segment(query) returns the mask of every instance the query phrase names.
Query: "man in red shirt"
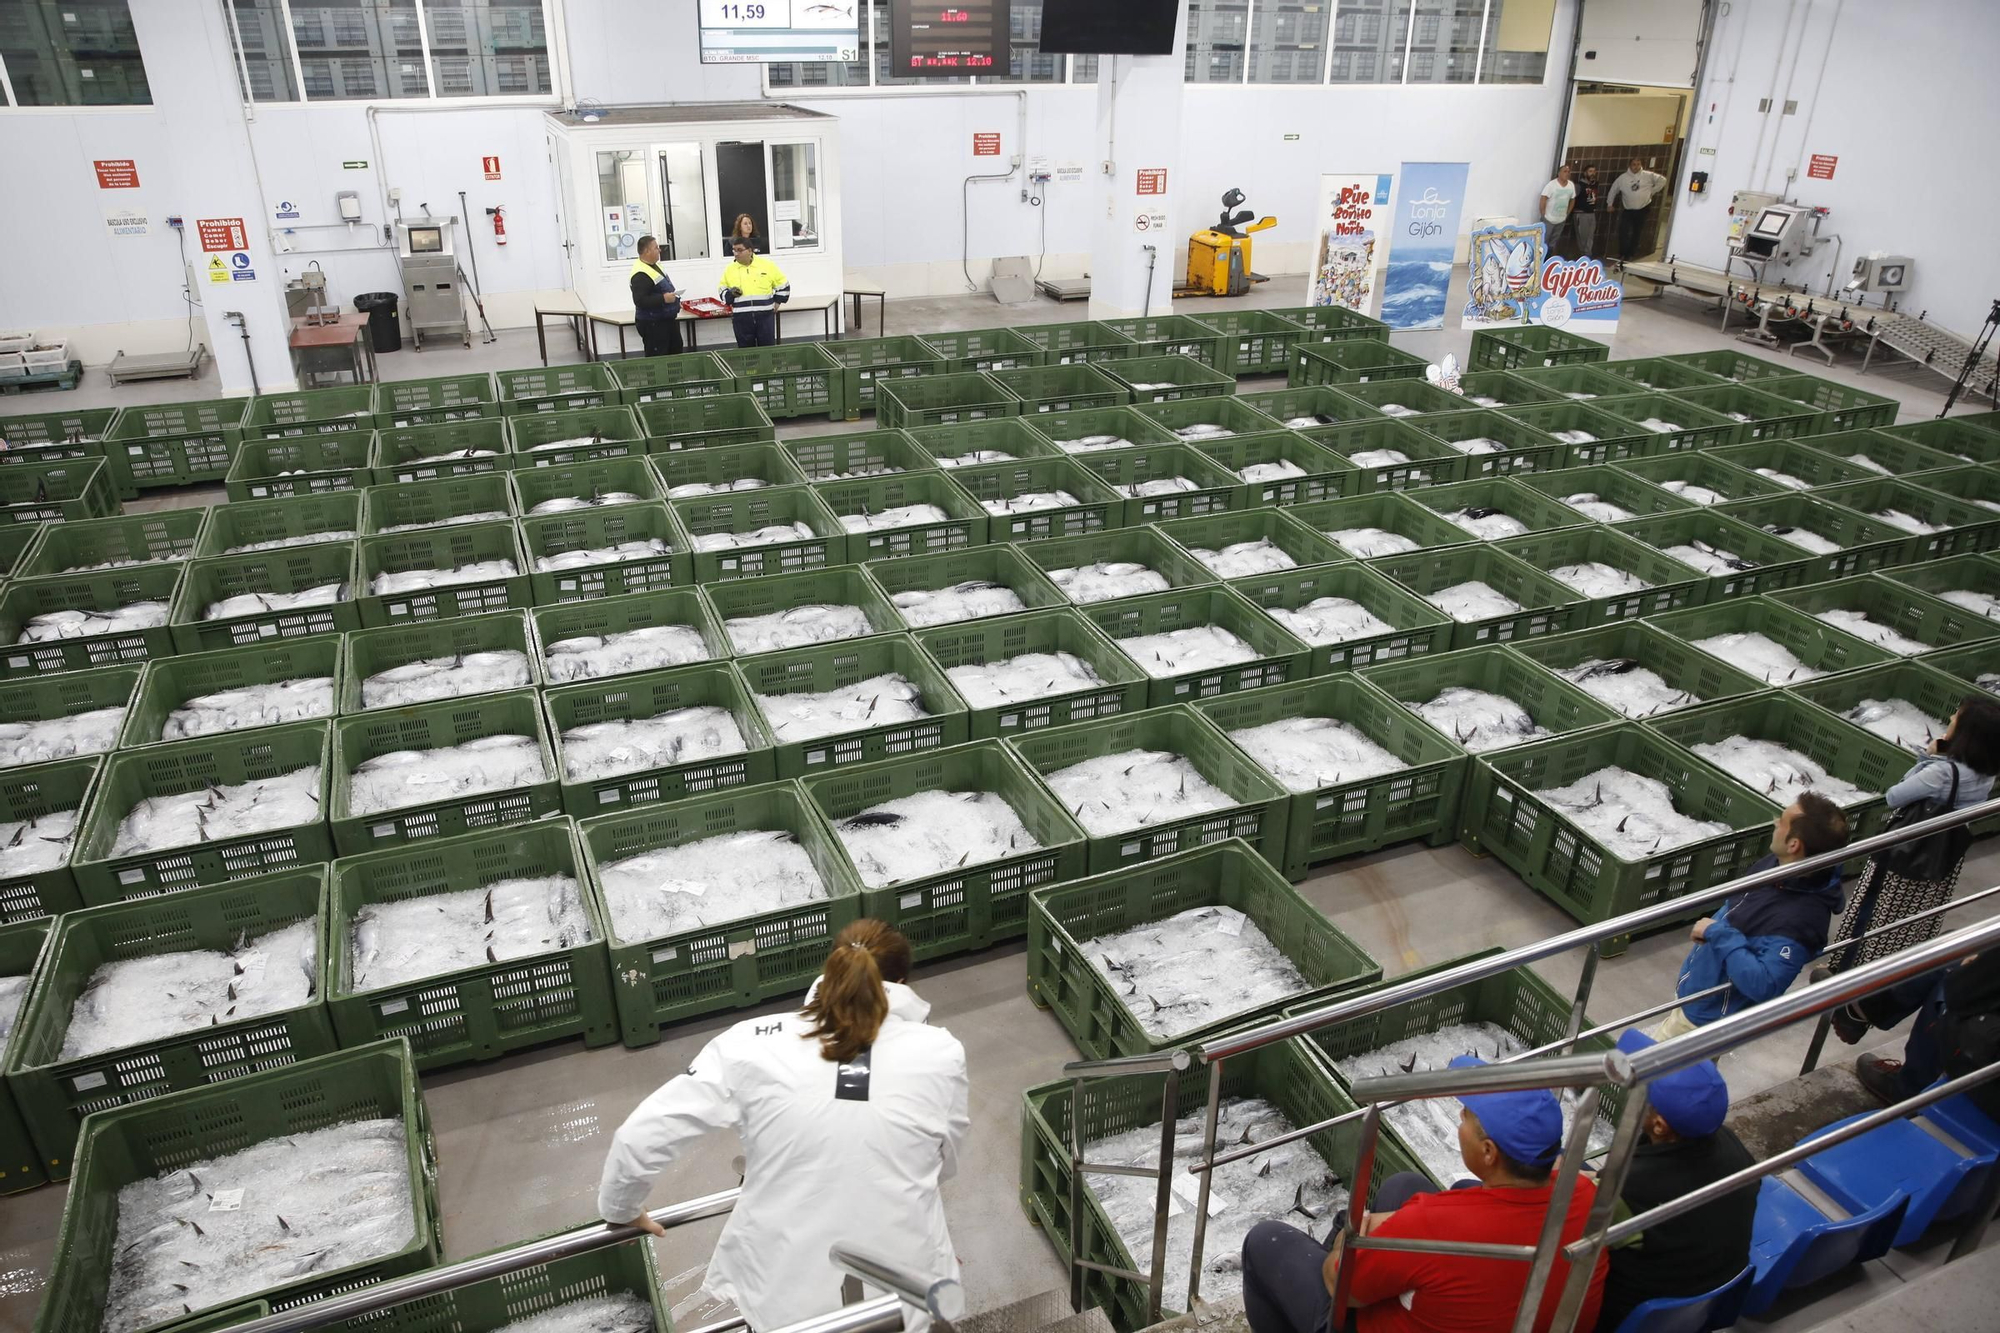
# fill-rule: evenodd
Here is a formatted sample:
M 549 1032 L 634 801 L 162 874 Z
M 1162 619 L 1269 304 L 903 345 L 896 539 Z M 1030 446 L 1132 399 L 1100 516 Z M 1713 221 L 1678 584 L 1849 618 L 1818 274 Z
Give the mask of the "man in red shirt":
M 1551 1173 L 1562 1146 L 1563 1118 L 1555 1096 L 1546 1089 L 1471 1095 L 1462 1099 L 1459 1139 L 1463 1164 L 1477 1180 L 1441 1193 L 1414 1172 L 1391 1176 L 1376 1193 L 1377 1210 L 1366 1215 L 1362 1233 L 1373 1236 L 1535 1245 L 1554 1189 Z M 1527 1282 L 1528 1262 L 1362 1249 L 1345 1261 L 1353 1263 L 1347 1329 L 1359 1333 L 1507 1333 Z M 1346 1246 L 1339 1223 L 1327 1247 L 1285 1223 L 1260 1222 L 1245 1239 L 1243 1262 L 1245 1307 L 1253 1333 L 1327 1333 L 1332 1293 Z M 1561 1235 L 1565 1244 L 1580 1237 L 1596 1192 L 1592 1182 L 1578 1178 Z M 1551 1322 L 1570 1268 L 1559 1253 L 1539 1306 L 1535 1330 L 1544 1333 Z M 1600 1254 L 1575 1329 L 1587 1333 L 1595 1327 L 1608 1261 Z M 1454 1068 L 1485 1063 L 1468 1055 L 1451 1060 Z

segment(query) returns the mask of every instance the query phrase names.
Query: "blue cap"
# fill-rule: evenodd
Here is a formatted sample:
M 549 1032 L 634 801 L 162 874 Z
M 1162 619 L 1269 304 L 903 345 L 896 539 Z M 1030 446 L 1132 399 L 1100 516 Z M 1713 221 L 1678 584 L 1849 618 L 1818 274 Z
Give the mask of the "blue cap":
M 1548 1088 L 1464 1095 L 1459 1100 L 1477 1117 L 1486 1135 L 1512 1159 L 1533 1166 L 1551 1165 L 1560 1152 L 1563 1133 L 1562 1115 L 1555 1095 Z M 1483 1067 L 1487 1062 L 1469 1054 L 1451 1058 L 1450 1068 Z
M 1653 1080 L 1649 1085 L 1649 1104 L 1677 1134 L 1685 1138 L 1701 1138 L 1714 1133 L 1724 1123 L 1729 1103 L 1727 1086 L 1715 1063 L 1705 1060 Z M 1639 1029 L 1633 1027 L 1622 1034 L 1617 1043 L 1618 1049 L 1628 1054 L 1655 1044 L 1655 1040 Z

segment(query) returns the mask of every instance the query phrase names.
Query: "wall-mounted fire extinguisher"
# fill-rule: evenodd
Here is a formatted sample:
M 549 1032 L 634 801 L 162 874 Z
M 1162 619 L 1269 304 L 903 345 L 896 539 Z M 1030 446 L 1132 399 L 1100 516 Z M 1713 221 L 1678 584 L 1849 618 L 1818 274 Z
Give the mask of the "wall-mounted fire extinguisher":
M 504 247 L 508 244 L 504 218 L 504 206 L 496 206 L 485 210 L 492 218 L 496 246 Z

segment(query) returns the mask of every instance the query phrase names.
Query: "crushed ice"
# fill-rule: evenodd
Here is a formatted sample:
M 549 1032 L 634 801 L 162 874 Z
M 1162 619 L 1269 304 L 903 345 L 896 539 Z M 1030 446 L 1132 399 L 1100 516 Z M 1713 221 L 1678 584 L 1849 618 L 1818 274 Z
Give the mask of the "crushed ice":
M 1633 512 L 1592 492 L 1582 492 L 1563 497 L 1563 502 L 1596 521 L 1606 523 L 1622 521 L 1636 516 Z
M 579 881 L 566 875 L 502 879 L 485 887 L 371 903 L 357 911 L 347 927 L 352 989 L 357 992 L 402 985 L 489 963 L 504 963 L 594 942 Z
M 1013 589 L 994 581 L 974 579 L 937 589 L 914 589 L 894 594 L 890 600 L 909 626 L 916 628 L 1005 614 L 1026 610 L 1026 603 Z
M 919 689 L 901 673 L 888 672 L 827 691 L 754 696 L 776 739 L 780 744 L 804 741 L 873 727 L 902 724 L 932 716 Z
M 1890 627 L 1873 620 L 1865 612 L 1841 608 L 1835 608 L 1817 613 L 1816 618 L 1886 650 L 1906 656 L 1932 651 L 1932 646 L 1901 634 Z
M 427 589 L 517 577 L 520 571 L 511 558 L 499 558 L 490 560 L 475 560 L 455 568 L 423 569 L 385 572 L 376 576 L 371 583 L 371 591 L 378 596 L 383 596 L 422 591 Z
M 687 625 L 667 624 L 643 627 L 602 636 L 582 636 L 559 640 L 549 645 L 544 660 L 549 679 L 553 683 L 602 678 L 627 673 L 689 664 L 710 660 L 709 649 L 697 630 Z
M 1530 714 L 1510 697 L 1456 685 L 1443 690 L 1428 702 L 1406 706 L 1472 754 L 1510 746 L 1553 734 L 1535 722 Z
M 695 763 L 747 752 L 750 746 L 731 710 L 708 704 L 667 711 L 652 717 L 604 721 L 576 727 L 562 734 L 565 777 L 572 781 L 586 781 L 675 765 Z
M 625 491 L 608 491 L 589 496 L 557 496 L 537 503 L 528 510 L 528 517 L 567 512 L 588 508 L 640 502 L 642 498 L 638 493 Z M 740 478 L 717 489 L 744 489 L 763 486 L 768 484 L 756 478 Z M 669 492 L 669 496 L 680 495 L 682 487 Z
M 196 949 L 111 961 L 98 967 L 73 1004 L 59 1060 L 76 1060 L 168 1037 L 302 1007 L 316 994 L 317 918 L 310 918 L 257 936 L 243 938 L 230 950 Z
M 1669 685 L 1659 674 L 1631 658 L 1601 659 L 1594 658 L 1556 669 L 1556 673 L 1629 718 L 1639 719 L 1700 702 L 1696 695 Z
M 2000 619 L 2000 596 L 1969 589 L 1954 589 L 1940 592 L 1938 596 L 1943 600 L 1987 618 Z M 4 737 L 4 728 L 0 728 L 0 737 Z
M 1840 544 L 1824 537 L 1817 533 L 1803 528 L 1780 524 L 1765 525 L 1764 530 L 1792 544 L 1816 554 L 1832 554 L 1842 549 Z
M 415 660 L 366 677 L 360 685 L 363 708 L 392 707 L 523 687 L 532 683 L 527 655 L 515 650 L 486 650 Z
M 141 798 L 122 819 L 109 854 L 113 858 L 145 854 L 171 848 L 250 836 L 259 833 L 319 823 L 324 817 L 319 798 L 321 771 L 315 764 L 277 776 L 233 785 L 214 785 L 178 794 Z
M 477 794 L 515 789 L 550 779 L 536 737 L 503 733 L 482 737 L 457 746 L 387 752 L 362 762 L 349 778 L 349 800 L 352 813 L 361 815 Z
M 514 516 L 505 510 L 477 511 L 427 521 L 387 525 L 378 529 L 377 535 L 388 535 L 482 522 L 511 522 Z M 541 512 L 544 507 L 539 505 L 534 512 Z
M 1716 742 L 1700 742 L 1689 746 L 1692 751 L 1780 806 L 1789 806 L 1800 793 L 1812 790 L 1844 807 L 1858 804 L 1876 795 L 1832 774 L 1811 757 L 1773 741 L 1733 735 Z
M 828 888 L 797 835 L 787 831 L 753 830 L 715 836 L 598 865 L 612 935 L 625 942 L 652 939 L 829 898 Z
M 580 548 L 535 558 L 536 572 L 550 573 L 601 565 L 645 560 L 669 555 L 672 548 L 661 538 L 647 538 L 627 541 L 600 548 Z
M 0 851 L 5 857 L 5 872 L 10 878 L 22 877 L 60 868 L 68 863 L 75 834 L 78 811 L 73 809 L 53 812 L 19 821 L 0 820 Z
M 724 627 L 737 653 L 746 656 L 766 652 L 871 635 L 876 631 L 860 607 L 842 604 L 805 604 L 785 611 L 756 616 L 725 619 Z
M 1528 525 L 1495 507 L 1485 506 L 1472 506 L 1445 514 L 1447 519 L 1484 540 L 1491 541 L 1524 534 L 1530 531 Z
M 126 708 L 122 705 L 95 709 L 59 718 L 0 722 L 0 768 L 41 763 L 64 758 L 109 752 L 114 748 L 126 715 Z
M 1096 757 L 1046 774 L 1045 783 L 1091 836 L 1108 836 L 1203 814 L 1237 804 L 1235 799 L 1208 781 L 1188 758 L 1172 752 L 1135 749 Z
M 983 500 L 982 505 L 991 516 L 1003 516 L 1079 506 L 1083 501 L 1066 490 L 1059 489 L 1050 491 L 1025 492 L 1014 496 Z
M 1325 535 L 1358 558 L 1365 559 L 1379 556 L 1405 553 L 1419 549 L 1420 543 L 1402 534 L 1377 527 L 1365 526 L 1325 531 Z
M 696 536 L 693 549 L 704 552 L 748 548 L 794 541 L 811 540 L 817 535 L 809 525 L 802 521 L 769 525 L 742 532 L 719 532 Z
M 1348 722 L 1333 718 L 1308 716 L 1286 719 L 1230 732 L 1231 738 L 1289 791 L 1299 793 L 1362 780 L 1405 769 L 1409 765 Z
M 1199 625 L 1158 633 L 1133 636 L 1118 640 L 1119 646 L 1150 676 L 1160 679 L 1184 673 L 1211 670 L 1256 659 L 1259 655 L 1256 649 L 1227 629 L 1213 625 Z
M 842 525 L 849 533 L 857 533 L 887 530 L 949 521 L 950 515 L 940 506 L 928 503 L 918 503 L 892 507 L 873 513 L 846 514 L 839 516 Z
M 1103 679 L 1089 662 L 1065 651 L 1050 653 L 1027 653 L 994 662 L 961 665 L 947 669 L 946 676 L 961 696 L 972 708 L 990 708 L 1103 685 Z
M 1689 542 L 1670 545 L 1663 548 L 1664 553 L 1701 572 L 1719 576 L 1757 568 L 1758 564 L 1724 548 L 1714 546 L 1700 539 L 1695 539 Z
M 332 676 L 314 676 L 225 690 L 188 699 L 171 711 L 163 721 L 160 740 L 168 741 L 331 716 L 335 710 Z
M 1121 998 L 1150 1038 L 1157 1042 L 1275 1004 L 1311 989 L 1311 984 L 1247 914 L 1224 905 L 1191 908 L 1167 918 L 1080 942 L 1078 947 L 1093 968 Z
M 835 823 L 835 829 L 867 888 L 879 888 L 1039 849 L 1041 844 L 1006 799 L 988 791 L 925 791 L 872 806 Z
M 1718 491 L 1692 482 L 1677 479 L 1660 482 L 1661 487 L 1699 505 L 1710 506 L 1727 502 L 1729 497 Z
M 1467 623 L 1522 611 L 1524 607 L 1480 580 L 1469 580 L 1426 594 L 1426 599 L 1456 622 Z
M 1232 579 L 1274 572 L 1297 567 L 1297 561 L 1268 537 L 1233 543 L 1218 549 L 1189 547 L 1190 554 L 1220 578 Z
M 1653 586 L 1647 581 L 1602 561 L 1583 561 L 1553 567 L 1548 572 L 1552 577 L 1588 597 L 1608 597 L 1643 591 Z
M 169 604 L 161 601 L 144 601 L 105 611 L 81 609 L 67 609 L 42 613 L 25 620 L 16 643 L 38 643 L 130 633 L 165 626 L 168 622 Z
M 1782 684 L 1812 679 L 1824 673 L 1807 665 L 1787 648 L 1760 632 L 1733 632 L 1694 640 L 1693 644 L 1741 670 L 1760 677 L 1768 684 Z
M 1172 586 L 1164 576 L 1144 565 L 1134 562 L 1100 561 L 1088 565 L 1047 570 L 1049 577 L 1075 604 L 1086 604 L 1167 590 Z
M 1755 469 L 1757 474 L 1789 489 L 1800 490 L 1810 489 L 1810 483 L 1796 476 L 1771 467 L 1759 467 Z
M 1316 646 L 1347 642 L 1358 638 L 1394 633 L 1397 628 L 1355 600 L 1334 596 L 1322 596 L 1298 608 L 1272 607 L 1266 609 L 1268 614 L 1303 641 Z
M 1633 861 L 1730 832 L 1728 824 L 1693 819 L 1676 810 L 1669 787 L 1664 782 L 1614 766 L 1605 766 L 1565 786 L 1542 789 L 1534 793 L 1623 860 Z

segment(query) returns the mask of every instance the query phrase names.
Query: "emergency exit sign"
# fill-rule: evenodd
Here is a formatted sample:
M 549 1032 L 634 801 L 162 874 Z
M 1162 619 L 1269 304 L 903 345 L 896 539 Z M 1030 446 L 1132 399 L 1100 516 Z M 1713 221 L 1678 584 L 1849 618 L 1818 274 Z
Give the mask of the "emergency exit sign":
M 1000 156 L 1002 138 L 1000 132 L 974 132 L 973 137 L 973 155 L 978 156 Z
M 1837 155 L 1812 154 L 1807 172 L 1810 179 L 1833 180 L 1838 160 Z

